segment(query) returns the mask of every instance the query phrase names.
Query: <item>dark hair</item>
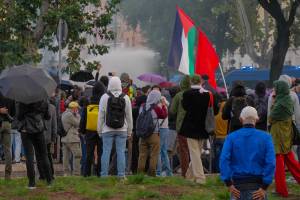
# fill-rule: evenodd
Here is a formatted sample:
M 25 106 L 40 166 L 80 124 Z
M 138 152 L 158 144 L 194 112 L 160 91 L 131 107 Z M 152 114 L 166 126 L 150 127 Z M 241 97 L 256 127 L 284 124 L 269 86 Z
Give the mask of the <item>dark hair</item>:
M 143 87 L 141 88 L 143 89 L 141 89 L 144 94 L 147 94 L 148 90 L 152 87 L 148 85 Z
M 152 91 L 154 88 L 158 88 L 159 90 L 160 91 L 161 91 L 161 87 L 158 85 L 153 85 L 151 88 Z
M 107 76 L 102 76 L 101 75 L 100 80 L 106 88 L 108 87 L 109 79 Z
M 261 82 L 260 82 L 258 83 L 257 83 L 255 87 L 255 91 L 256 95 L 261 96 L 265 96 L 266 94 L 266 87 L 265 83 Z
M 203 80 L 208 81 L 209 80 L 209 76 L 205 74 L 201 76 Z

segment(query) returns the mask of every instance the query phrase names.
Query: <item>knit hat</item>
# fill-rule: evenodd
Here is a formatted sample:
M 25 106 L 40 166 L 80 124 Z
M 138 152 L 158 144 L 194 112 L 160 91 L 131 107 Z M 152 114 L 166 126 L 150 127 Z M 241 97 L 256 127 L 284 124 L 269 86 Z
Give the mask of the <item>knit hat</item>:
M 197 85 L 201 83 L 201 76 L 199 75 L 193 75 L 191 78 L 191 84 L 193 85 Z
M 71 109 L 75 108 L 79 108 L 79 104 L 77 102 L 73 101 L 69 103 L 68 107 Z
M 257 120 L 259 119 L 258 114 L 255 108 L 250 106 L 248 106 L 242 109 L 244 110 L 241 111 L 240 118 L 242 118 L 244 120 L 249 119 L 253 119 Z

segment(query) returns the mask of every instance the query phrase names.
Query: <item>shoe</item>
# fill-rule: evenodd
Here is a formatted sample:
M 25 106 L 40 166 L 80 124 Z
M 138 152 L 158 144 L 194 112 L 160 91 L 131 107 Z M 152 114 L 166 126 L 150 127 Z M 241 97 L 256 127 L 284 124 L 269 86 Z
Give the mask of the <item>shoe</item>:
M 53 184 L 53 181 L 49 181 L 51 182 L 47 182 L 47 188 L 51 188 Z
M 28 188 L 29 190 L 33 190 L 36 189 L 35 183 L 33 184 L 34 183 L 30 184 L 29 183 Z

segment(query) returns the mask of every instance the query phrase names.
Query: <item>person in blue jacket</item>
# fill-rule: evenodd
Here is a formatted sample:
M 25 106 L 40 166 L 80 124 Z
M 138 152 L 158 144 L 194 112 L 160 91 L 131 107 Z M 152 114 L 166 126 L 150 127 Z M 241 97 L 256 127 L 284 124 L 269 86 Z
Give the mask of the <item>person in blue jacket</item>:
M 267 200 L 266 192 L 267 188 L 272 182 L 275 169 L 275 153 L 271 135 L 263 131 L 255 129 L 255 125 L 259 118 L 255 108 L 248 106 L 241 111 L 240 119 L 244 127 L 232 133 L 226 138 L 222 151 L 220 159 L 220 166 L 221 178 L 229 188 L 231 195 L 231 199 L 248 200 L 252 199 L 259 200 Z

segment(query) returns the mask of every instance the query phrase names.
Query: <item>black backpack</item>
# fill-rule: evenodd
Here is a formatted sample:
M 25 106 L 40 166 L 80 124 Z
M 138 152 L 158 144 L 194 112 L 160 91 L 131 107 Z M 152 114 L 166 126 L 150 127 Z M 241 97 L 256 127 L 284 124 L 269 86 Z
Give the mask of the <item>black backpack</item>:
M 115 97 L 110 91 L 108 94 L 109 96 L 107 104 L 106 120 L 106 124 L 108 127 L 116 129 L 121 128 L 124 126 L 125 120 L 125 109 L 126 105 L 125 98 L 124 99 L 125 94 L 122 93 L 119 97 Z
M 154 124 L 154 120 L 152 114 L 152 106 L 150 109 L 146 110 L 146 106 L 144 106 L 142 111 L 139 115 L 136 122 L 136 136 L 142 138 L 146 138 L 152 135 L 155 130 L 156 127 L 158 123 L 158 119 L 156 124 L 155 122 Z
M 259 121 L 257 122 L 266 122 L 267 120 L 268 104 L 268 96 L 259 97 L 259 96 L 255 94 L 254 97 L 254 106 L 256 109 L 259 117 Z

